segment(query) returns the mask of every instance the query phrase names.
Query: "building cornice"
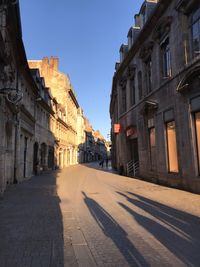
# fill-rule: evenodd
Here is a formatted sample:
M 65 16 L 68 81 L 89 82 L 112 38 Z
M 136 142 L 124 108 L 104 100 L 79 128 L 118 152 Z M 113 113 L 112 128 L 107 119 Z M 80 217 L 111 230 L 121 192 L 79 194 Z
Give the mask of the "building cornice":
M 73 101 L 77 108 L 79 108 L 79 105 L 77 100 L 75 96 L 73 91 L 72 91 L 70 88 L 69 93 Z

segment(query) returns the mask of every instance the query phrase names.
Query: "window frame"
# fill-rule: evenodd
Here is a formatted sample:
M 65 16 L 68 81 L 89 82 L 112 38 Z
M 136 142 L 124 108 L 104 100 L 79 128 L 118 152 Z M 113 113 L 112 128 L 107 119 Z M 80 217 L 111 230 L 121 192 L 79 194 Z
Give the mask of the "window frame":
M 127 110 L 127 94 L 126 85 L 123 85 L 121 88 L 121 112 L 122 114 L 126 112 Z
M 142 79 L 143 79 L 142 75 L 142 71 L 140 71 L 142 70 L 138 71 L 137 75 L 138 83 L 138 92 L 139 100 L 142 100 L 143 96 L 144 98 L 143 92 L 143 88 Z
M 195 136 L 195 146 L 196 154 L 197 170 L 198 176 L 200 176 L 200 147 L 199 149 L 200 138 L 198 141 L 197 131 L 196 116 L 197 112 L 198 113 L 200 114 L 200 111 L 196 111 L 194 112 L 193 113 L 194 126 Z
M 131 107 L 135 105 L 136 103 L 136 94 L 135 81 L 135 77 L 134 77 L 130 79 L 130 105 Z
M 150 157 L 151 169 L 153 172 L 156 168 L 153 163 L 153 150 L 151 149 L 156 149 L 156 130 L 155 126 L 152 126 L 148 128 L 148 132 L 149 136 L 148 139 L 149 137 L 149 149 Z M 153 129 L 154 131 L 154 145 L 152 145 L 151 132 Z
M 190 25 L 191 39 L 192 55 L 193 58 L 197 58 L 195 57 L 200 56 L 200 9 L 200 5 L 198 6 L 197 7 L 197 8 L 193 10 L 190 16 Z M 197 53 L 194 49 L 194 40 L 193 27 L 197 22 L 198 24 L 198 47 L 199 51 L 198 49 Z M 196 12 L 199 12 L 199 15 L 194 19 L 193 17 Z M 196 54 L 194 53 L 196 52 Z
M 162 69 L 162 78 L 168 78 L 172 76 L 172 66 L 171 55 L 170 42 L 169 35 L 168 35 L 163 38 L 161 43 L 160 44 L 161 53 L 161 57 L 162 63 L 161 61 Z
M 167 160 L 168 166 L 167 164 L 168 173 L 173 174 L 179 174 L 180 170 L 179 168 L 178 155 L 177 137 L 176 127 L 176 123 L 174 119 L 173 120 L 165 121 L 166 138 L 166 142 L 167 154 Z M 175 136 L 176 140 L 175 138 L 176 144 L 176 155 L 177 167 L 177 171 L 171 171 L 170 168 L 170 158 L 169 143 L 168 126 L 170 123 L 174 123 L 175 131 Z
M 147 95 L 148 94 L 152 92 L 152 77 L 153 79 L 152 74 L 152 61 L 151 54 L 144 63 L 145 63 L 145 77 Z

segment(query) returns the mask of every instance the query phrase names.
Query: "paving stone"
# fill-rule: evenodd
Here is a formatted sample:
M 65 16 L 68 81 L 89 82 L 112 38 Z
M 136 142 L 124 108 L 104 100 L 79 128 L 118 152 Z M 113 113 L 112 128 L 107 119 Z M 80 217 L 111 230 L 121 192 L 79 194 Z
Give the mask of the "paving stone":
M 69 167 L 58 173 L 54 172 L 36 177 L 17 185 L 10 186 L 5 194 L 4 199 L 0 201 L 0 267 L 62 267 L 95 266 L 110 267 L 143 266 L 164 267 L 199 266 L 200 260 L 200 196 L 186 192 L 149 183 L 131 178 L 120 176 L 107 169 L 100 169 L 94 163 Z

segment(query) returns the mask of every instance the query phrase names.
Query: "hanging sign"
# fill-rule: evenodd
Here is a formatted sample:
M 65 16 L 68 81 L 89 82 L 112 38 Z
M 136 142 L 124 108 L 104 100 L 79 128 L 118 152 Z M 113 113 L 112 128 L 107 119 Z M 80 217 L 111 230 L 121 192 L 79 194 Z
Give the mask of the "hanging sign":
M 120 124 L 114 124 L 114 133 L 119 133 L 120 131 L 120 127 L 121 129 Z

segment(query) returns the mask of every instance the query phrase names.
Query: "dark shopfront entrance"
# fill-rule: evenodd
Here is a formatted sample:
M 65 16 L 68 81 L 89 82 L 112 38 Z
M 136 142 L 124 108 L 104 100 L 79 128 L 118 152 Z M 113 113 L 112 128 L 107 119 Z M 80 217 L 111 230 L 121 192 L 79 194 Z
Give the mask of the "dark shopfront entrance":
M 128 144 L 129 157 L 128 161 L 133 160 L 133 162 L 135 162 L 139 161 L 138 146 L 138 139 L 136 138 L 132 139 L 128 139 L 127 145 Z

